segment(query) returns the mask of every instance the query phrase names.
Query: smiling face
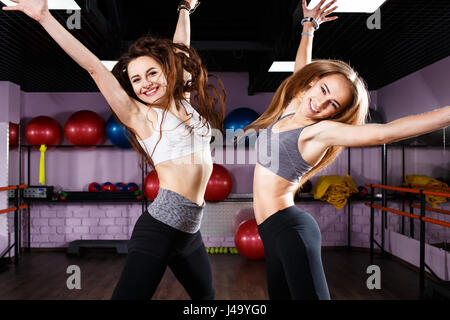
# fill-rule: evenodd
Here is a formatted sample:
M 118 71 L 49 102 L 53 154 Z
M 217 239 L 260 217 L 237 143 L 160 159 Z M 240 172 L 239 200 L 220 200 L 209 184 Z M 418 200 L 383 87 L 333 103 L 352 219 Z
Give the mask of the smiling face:
M 324 120 L 332 117 L 348 106 L 351 102 L 352 96 L 352 92 L 349 86 L 348 80 L 344 76 L 337 74 L 332 74 L 313 81 L 310 88 L 303 94 L 300 105 L 300 110 L 305 117 L 315 120 Z
M 152 104 L 165 95 L 167 85 L 167 81 L 160 64 L 156 60 L 149 56 L 141 56 L 129 62 L 127 69 L 130 82 L 137 97 L 147 103 Z

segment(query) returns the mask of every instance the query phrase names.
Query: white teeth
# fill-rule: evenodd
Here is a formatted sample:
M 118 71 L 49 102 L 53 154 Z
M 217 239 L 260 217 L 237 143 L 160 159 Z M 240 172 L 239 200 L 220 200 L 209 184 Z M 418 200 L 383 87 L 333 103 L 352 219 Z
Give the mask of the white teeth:
M 152 95 L 158 88 L 157 87 L 153 89 L 145 92 L 144 94 L 148 95 Z
M 314 107 L 311 101 L 310 104 L 311 108 L 314 112 L 318 113 L 319 111 L 316 109 Z

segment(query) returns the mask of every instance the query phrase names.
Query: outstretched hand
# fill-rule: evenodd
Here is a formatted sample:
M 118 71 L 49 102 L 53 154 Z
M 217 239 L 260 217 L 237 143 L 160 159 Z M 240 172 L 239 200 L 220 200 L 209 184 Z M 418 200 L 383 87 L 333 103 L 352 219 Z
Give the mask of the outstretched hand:
M 337 19 L 338 17 L 336 16 L 326 17 L 338 8 L 335 5 L 332 9 L 326 10 L 332 6 L 337 0 L 330 1 L 330 2 L 323 7 L 321 9 L 321 7 L 325 2 L 327 0 L 321 0 L 319 4 L 315 7 L 311 9 L 308 9 L 306 5 L 306 0 L 302 0 L 303 16 L 305 17 L 309 17 L 313 18 L 320 24 L 324 22 L 331 21 Z
M 9 7 L 5 6 L 2 9 L 5 11 L 20 11 L 26 14 L 26 15 L 39 22 L 44 16 L 48 11 L 48 7 L 47 0 L 10 0 L 18 5 Z

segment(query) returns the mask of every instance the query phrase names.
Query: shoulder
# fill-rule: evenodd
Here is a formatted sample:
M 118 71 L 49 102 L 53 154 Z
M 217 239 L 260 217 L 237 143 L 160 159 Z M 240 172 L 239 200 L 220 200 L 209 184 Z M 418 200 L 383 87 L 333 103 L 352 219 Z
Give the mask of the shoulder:
M 127 125 L 134 130 L 140 138 L 144 138 L 150 136 L 153 132 L 157 126 L 159 118 L 160 109 L 153 107 L 149 107 L 141 103 L 140 102 L 141 106 L 130 116 L 130 123 Z
M 307 142 L 307 143 L 311 143 L 325 147 L 329 146 L 329 137 L 338 135 L 338 131 L 342 130 L 342 128 L 347 125 L 345 124 L 331 120 L 322 120 L 315 123 L 304 128 L 299 137 L 299 144 Z

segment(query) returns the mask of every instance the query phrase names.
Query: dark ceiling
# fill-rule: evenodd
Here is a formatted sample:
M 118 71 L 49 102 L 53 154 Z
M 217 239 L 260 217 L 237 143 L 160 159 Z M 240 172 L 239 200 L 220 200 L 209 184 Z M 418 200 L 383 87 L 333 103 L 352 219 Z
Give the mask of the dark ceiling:
M 368 29 L 365 22 L 371 14 L 338 14 L 338 20 L 321 25 L 314 38 L 313 58 L 336 58 L 348 62 L 361 74 L 368 84 L 370 90 L 375 90 L 450 55 L 450 0 L 388 0 L 381 8 L 381 29 Z M 260 92 L 273 92 L 289 73 L 267 73 L 273 60 L 293 60 L 299 43 L 301 29 L 300 20 L 302 16 L 300 0 L 225 1 L 203 0 L 196 12 L 191 16 L 192 32 L 192 46 L 198 50 L 209 72 L 249 72 L 248 93 L 252 94 Z M 87 73 L 69 58 L 48 36 L 38 24 L 21 13 L 0 11 L 0 81 L 10 81 L 20 85 L 24 92 L 86 92 L 99 91 Z M 144 1 L 140 0 L 76 0 L 82 9 L 81 28 L 70 32 L 102 60 L 117 59 L 128 46 L 141 35 L 148 34 L 172 38 L 177 18 L 176 8 L 179 0 Z M 51 11 L 64 26 L 70 14 L 64 11 Z

